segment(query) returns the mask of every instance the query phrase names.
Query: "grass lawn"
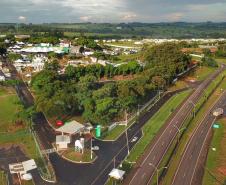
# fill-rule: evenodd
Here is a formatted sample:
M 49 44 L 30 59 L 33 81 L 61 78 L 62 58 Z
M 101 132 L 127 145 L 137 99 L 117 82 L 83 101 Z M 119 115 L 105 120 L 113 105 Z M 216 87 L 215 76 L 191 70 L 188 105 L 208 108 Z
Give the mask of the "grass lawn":
M 5 171 L 0 171 L 0 185 L 7 185 L 7 178 L 5 173 L 3 172 Z
M 94 160 L 96 156 L 94 152 L 93 153 L 92 160 L 91 157 L 91 150 L 85 149 L 84 154 L 81 154 L 77 152 L 76 153 L 74 148 L 71 148 L 69 149 L 63 153 L 63 156 L 68 159 L 75 162 L 92 162 Z
M 119 125 L 117 126 L 112 130 L 109 132 L 107 132 L 106 136 L 103 138 L 101 139 L 108 140 L 113 140 L 117 139 L 118 135 L 119 137 L 121 133 L 122 134 L 125 130 L 126 128 L 127 130 L 128 126 Z
M 6 132 L 11 131 L 15 129 L 15 125 L 14 125 L 13 121 L 15 117 L 16 112 L 18 112 L 22 107 L 20 104 L 19 100 L 16 95 L 15 92 L 13 94 L 11 89 L 9 90 L 4 89 L 6 88 L 1 88 L 0 86 L 0 111 L 0 132 Z
M 34 185 L 34 182 L 32 180 L 28 181 L 23 181 L 25 180 L 21 181 L 22 183 L 22 185 Z
M 132 150 L 128 158 L 126 159 L 129 161 L 135 161 L 141 156 L 145 149 L 154 137 L 156 134 L 165 123 L 172 113 L 184 100 L 190 93 L 191 92 L 190 90 L 178 94 L 174 96 L 163 105 L 160 109 L 146 124 L 143 128 L 143 131 L 144 135 L 134 148 Z
M 218 63 L 222 63 L 226 64 L 226 58 L 215 58 L 215 59 Z
M 207 162 L 206 165 L 206 169 L 205 174 L 203 180 L 203 185 L 218 185 L 220 184 L 219 181 L 223 183 L 226 179 L 226 156 L 225 158 L 226 149 L 225 144 L 226 146 L 226 119 L 222 119 L 216 122 L 220 123 L 220 129 L 216 129 L 214 130 L 214 134 L 210 147 L 208 154 Z M 216 151 L 213 151 L 212 148 L 216 148 Z
M 174 91 L 185 88 L 188 86 L 186 82 L 182 80 L 178 80 L 176 83 L 171 85 L 168 89 L 168 91 Z
M 197 67 L 194 71 L 190 73 L 189 77 L 197 78 L 196 79 L 197 81 L 201 81 L 205 80 L 205 78 L 216 70 L 217 68 L 208 67 L 204 66 L 200 66 L 202 67 Z
M 201 121 L 205 113 L 213 104 L 219 96 L 220 90 L 222 88 L 225 86 L 226 89 L 226 87 L 225 82 L 226 84 L 226 79 L 224 79 L 221 83 L 219 87 L 217 89 L 210 97 L 208 100 L 199 111 L 195 118 L 190 123 L 188 122 L 183 125 L 185 126 L 186 124 L 190 124 L 189 125 L 186 130 L 186 131 L 181 139 L 176 152 L 173 157 L 172 157 L 168 166 L 167 174 L 166 175 L 163 179 L 162 182 L 164 185 L 171 185 L 173 176 L 178 166 L 184 150 L 189 139 L 192 133 Z M 176 141 L 175 141 L 168 151 L 161 164 L 161 166 L 165 166 L 176 144 Z M 210 84 L 206 90 L 206 92 L 209 94 L 214 88 L 214 83 Z M 199 105 L 200 107 L 204 100 L 204 98 L 203 97 L 200 101 Z M 215 79 L 218 80 L 220 76 Z

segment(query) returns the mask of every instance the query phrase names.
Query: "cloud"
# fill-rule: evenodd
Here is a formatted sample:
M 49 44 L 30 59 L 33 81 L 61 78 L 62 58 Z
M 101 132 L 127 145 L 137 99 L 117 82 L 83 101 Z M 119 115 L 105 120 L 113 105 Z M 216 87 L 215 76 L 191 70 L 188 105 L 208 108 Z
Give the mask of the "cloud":
M 168 20 L 174 22 L 181 21 L 184 15 L 183 13 L 179 12 L 173 12 L 175 13 L 170 13 L 170 14 L 166 16 Z
M 25 22 L 27 18 L 24 16 L 19 16 L 18 19 L 20 21 Z
M 86 22 L 90 20 L 90 16 L 81 16 L 80 19 L 81 21 Z
M 19 19 L 20 16 L 25 18 L 29 17 L 29 21 L 34 23 L 53 22 L 88 22 L 86 21 L 95 22 L 129 22 L 133 21 L 148 22 L 175 21 L 188 21 L 192 22 L 205 21 L 226 21 L 225 11 L 226 9 L 226 0 L 151 0 L 28 0 L 21 2 L 21 0 L 0 0 L 0 22 L 18 22 L 25 21 L 23 18 Z
M 137 17 L 138 16 L 134 13 L 128 13 L 122 16 L 122 20 L 127 21 L 134 21 Z

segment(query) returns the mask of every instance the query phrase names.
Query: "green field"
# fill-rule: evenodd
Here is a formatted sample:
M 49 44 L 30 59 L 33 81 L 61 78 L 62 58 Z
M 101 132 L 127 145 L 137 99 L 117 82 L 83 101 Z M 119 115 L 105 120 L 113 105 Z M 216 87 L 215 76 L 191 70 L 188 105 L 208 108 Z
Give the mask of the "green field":
M 134 147 L 129 156 L 127 159 L 129 161 L 135 161 L 141 156 L 145 149 L 154 137 L 156 134 L 165 123 L 170 116 L 173 112 L 188 96 L 191 92 L 190 90 L 183 92 L 178 94 L 174 96 L 163 105 L 160 109 L 146 124 L 143 128 L 143 132 L 144 134 L 143 136 L 136 146 Z
M 14 121 L 16 112 L 18 112 L 22 107 L 20 104 L 19 99 L 18 99 L 16 94 L 11 92 L 13 91 L 11 89 L 7 90 L 4 88 L 0 88 L 0 111 L 0 132 L 7 132 L 14 128 L 13 121 Z

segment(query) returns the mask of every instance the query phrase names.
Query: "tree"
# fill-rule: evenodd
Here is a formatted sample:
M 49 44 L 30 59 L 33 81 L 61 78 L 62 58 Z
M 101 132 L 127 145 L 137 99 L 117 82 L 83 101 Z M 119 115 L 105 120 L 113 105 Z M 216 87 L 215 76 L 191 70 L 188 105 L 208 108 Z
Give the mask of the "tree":
M 58 60 L 54 60 L 50 62 L 46 62 L 44 68 L 46 70 L 57 72 L 59 72 L 57 71 L 61 68 L 60 67 Z
M 0 56 L 2 56 L 6 54 L 7 52 L 6 45 L 4 43 L 0 43 Z

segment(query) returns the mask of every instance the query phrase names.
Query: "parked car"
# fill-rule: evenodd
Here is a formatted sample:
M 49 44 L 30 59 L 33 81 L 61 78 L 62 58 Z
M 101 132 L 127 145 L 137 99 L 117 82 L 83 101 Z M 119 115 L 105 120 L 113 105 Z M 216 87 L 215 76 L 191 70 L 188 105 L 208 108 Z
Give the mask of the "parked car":
M 139 138 L 135 136 L 136 137 L 132 137 L 134 138 L 131 140 L 132 143 L 137 141 L 138 139 Z
M 98 151 L 99 150 L 99 146 L 95 146 L 91 148 L 93 149 L 92 150 Z

